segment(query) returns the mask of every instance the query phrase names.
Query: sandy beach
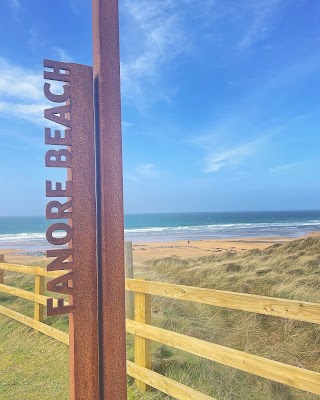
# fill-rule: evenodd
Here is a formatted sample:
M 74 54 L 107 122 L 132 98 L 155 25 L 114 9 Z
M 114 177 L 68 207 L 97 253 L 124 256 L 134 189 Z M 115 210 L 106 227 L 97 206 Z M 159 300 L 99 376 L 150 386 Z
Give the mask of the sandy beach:
M 173 255 L 182 258 L 202 256 L 229 251 L 233 252 L 240 251 L 244 251 L 254 249 L 263 249 L 277 243 L 294 240 L 290 238 L 278 237 L 255 237 L 253 238 L 221 239 L 203 240 L 192 240 L 188 241 L 184 240 L 174 241 L 176 242 L 137 243 L 133 243 L 133 253 L 134 261 L 139 263 L 148 259 L 168 257 Z
M 149 259 L 177 256 L 181 258 L 203 256 L 213 254 L 218 254 L 225 251 L 229 251 L 233 252 L 240 251 L 240 252 L 253 249 L 264 249 L 276 243 L 280 243 L 295 240 L 287 237 L 253 237 L 251 238 L 213 239 L 207 240 L 181 240 L 166 242 L 149 242 L 133 243 L 133 257 L 135 263 L 140 263 Z M 35 263 L 39 264 L 46 263 L 46 258 L 44 252 L 40 251 L 27 251 L 16 249 L 1 249 L 0 254 L 4 254 L 6 262 L 29 265 Z M 316 232 L 306 236 L 318 236 L 320 233 Z

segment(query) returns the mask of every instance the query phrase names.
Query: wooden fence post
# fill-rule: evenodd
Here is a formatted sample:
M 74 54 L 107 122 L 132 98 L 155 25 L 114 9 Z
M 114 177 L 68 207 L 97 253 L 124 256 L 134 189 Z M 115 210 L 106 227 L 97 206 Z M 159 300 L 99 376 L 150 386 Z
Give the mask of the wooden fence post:
M 4 270 L 0 269 L 0 284 L 3 284 L 4 282 Z M 4 255 L 2 254 L 0 254 L 0 263 L 3 262 L 4 262 Z
M 151 295 L 142 293 L 135 292 L 135 321 L 147 324 L 151 324 Z M 138 365 L 151 370 L 151 340 L 147 339 L 137 336 L 135 336 L 135 363 Z M 135 382 L 137 388 L 144 392 L 149 391 L 149 386 L 143 382 L 136 379 Z
M 128 278 L 133 279 L 133 258 L 132 241 L 127 241 L 129 242 L 125 242 L 125 277 Z M 134 293 L 130 291 L 126 291 L 126 300 L 125 298 L 126 306 L 126 318 L 130 319 L 134 319 Z
M 44 276 L 36 275 L 35 276 L 35 294 L 44 295 L 45 284 L 44 280 Z M 43 305 L 36 302 L 35 301 L 34 310 L 34 318 L 36 321 L 43 322 L 44 320 L 44 307 Z

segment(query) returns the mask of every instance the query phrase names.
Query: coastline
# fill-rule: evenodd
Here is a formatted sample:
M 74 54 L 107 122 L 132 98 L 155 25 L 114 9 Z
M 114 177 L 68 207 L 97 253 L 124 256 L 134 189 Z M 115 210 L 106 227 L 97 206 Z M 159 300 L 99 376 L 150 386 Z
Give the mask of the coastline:
M 277 236 L 270 237 L 266 236 L 240 237 L 234 238 L 227 238 L 195 240 L 187 240 L 153 241 L 155 242 L 141 241 L 133 242 L 133 257 L 135 263 L 141 263 L 148 259 L 177 256 L 181 258 L 196 257 L 222 253 L 227 251 L 236 252 L 242 252 L 255 249 L 264 249 L 274 244 L 279 243 L 289 242 L 296 239 L 300 239 L 312 236 L 320 236 L 320 232 L 314 232 L 297 237 Z M 0 254 L 5 255 L 5 261 L 9 263 L 26 264 L 46 264 L 47 260 L 45 253 L 46 248 L 42 245 L 29 243 L 27 247 L 19 246 L 19 242 L 14 244 L 16 245 L 5 248 L 0 248 Z

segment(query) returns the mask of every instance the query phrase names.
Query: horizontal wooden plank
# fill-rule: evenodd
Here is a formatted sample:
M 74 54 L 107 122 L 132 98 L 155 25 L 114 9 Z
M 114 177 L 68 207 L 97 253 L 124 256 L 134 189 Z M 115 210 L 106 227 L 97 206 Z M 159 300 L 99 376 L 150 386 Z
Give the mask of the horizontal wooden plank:
M 320 375 L 319 373 L 296 367 L 244 352 L 201 340 L 181 334 L 169 331 L 149 325 L 130 320 L 126 320 L 127 332 L 128 332 L 175 348 L 240 370 L 300 389 L 316 394 L 320 395 Z
M 57 271 L 47 272 L 45 268 L 41 267 L 27 266 L 16 264 L 0 263 L 0 269 L 2 270 L 20 273 L 26 274 L 43 276 L 52 278 L 60 276 L 66 273 L 66 271 Z
M 6 307 L 0 305 L 0 313 L 21 323 L 32 328 L 49 336 L 65 344 L 69 345 L 69 334 L 61 331 L 31 318 L 21 314 Z
M 0 284 L 0 292 L 1 292 L 29 300 L 35 302 L 39 304 L 46 305 L 47 299 L 47 297 L 43 295 L 39 295 L 19 288 L 8 286 L 9 285 Z
M 8 286 L 9 285 L 0 284 L 0 292 L 15 296 L 32 301 L 36 303 L 41 304 L 45 306 L 47 305 L 47 299 L 52 298 L 50 297 L 36 294 L 19 288 Z M 53 306 L 56 307 L 58 306 L 58 301 L 57 299 L 53 299 Z M 68 306 L 68 302 L 65 301 L 64 304 Z
M 158 390 L 171 396 L 176 399 L 181 400 L 215 400 L 214 398 L 206 395 L 198 391 L 184 385 L 171 379 L 154 372 L 146 368 L 140 366 L 130 361 L 127 361 L 127 374 L 132 377 Z
M 313 323 L 320 324 L 320 304 L 262 296 L 241 293 L 200 288 L 171 284 L 133 279 L 126 279 L 126 289 L 136 292 L 145 293 L 176 299 L 195 302 L 210 305 L 244 311 L 286 318 Z

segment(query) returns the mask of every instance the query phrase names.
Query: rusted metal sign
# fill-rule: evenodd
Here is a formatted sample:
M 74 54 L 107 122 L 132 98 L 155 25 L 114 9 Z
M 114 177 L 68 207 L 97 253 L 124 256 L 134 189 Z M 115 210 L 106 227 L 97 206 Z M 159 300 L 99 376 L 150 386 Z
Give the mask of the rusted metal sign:
M 71 399 L 99 399 L 98 326 L 97 312 L 98 306 L 97 297 L 96 236 L 95 158 L 94 139 L 93 90 L 93 72 L 92 67 L 76 64 L 45 60 L 44 85 L 44 95 L 56 105 L 45 110 L 45 118 L 55 123 L 57 127 L 45 127 L 45 141 L 49 148 L 45 156 L 45 163 L 47 167 L 66 169 L 66 182 L 46 181 L 46 196 L 56 198 L 48 202 L 46 209 L 47 219 L 62 220 L 49 226 L 46 234 L 48 242 L 58 248 L 47 251 L 47 256 L 54 259 L 47 266 L 47 271 L 61 271 L 66 273 L 48 282 L 47 287 L 49 291 L 69 296 L 69 304 L 61 297 L 56 306 L 50 298 L 47 304 L 47 312 L 48 316 L 70 313 L 69 333 L 70 337 L 70 359 Z M 64 83 L 58 94 L 53 90 L 57 82 Z

